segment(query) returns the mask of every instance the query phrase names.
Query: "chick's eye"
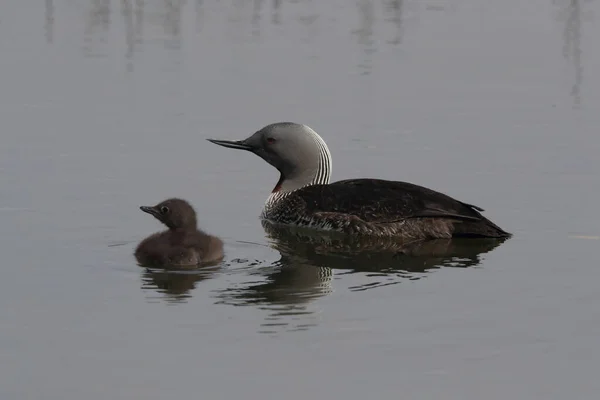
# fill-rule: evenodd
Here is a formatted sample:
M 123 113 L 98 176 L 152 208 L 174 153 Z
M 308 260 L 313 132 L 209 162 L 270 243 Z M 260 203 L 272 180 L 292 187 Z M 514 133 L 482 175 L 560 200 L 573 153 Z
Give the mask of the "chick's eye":
M 162 206 L 160 209 L 161 213 L 164 214 L 168 213 L 169 212 L 169 208 L 165 206 Z
M 277 141 L 273 138 L 270 137 L 266 139 L 269 144 L 272 144 L 276 142 Z

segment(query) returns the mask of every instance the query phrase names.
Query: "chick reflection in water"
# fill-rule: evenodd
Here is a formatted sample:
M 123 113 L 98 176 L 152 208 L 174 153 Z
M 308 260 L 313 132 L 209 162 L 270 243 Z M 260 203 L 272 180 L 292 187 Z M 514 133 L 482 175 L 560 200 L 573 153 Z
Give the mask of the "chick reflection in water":
M 212 278 L 220 268 L 214 265 L 192 270 L 178 271 L 166 269 L 150 268 L 146 268 L 142 275 L 142 289 L 163 294 L 160 298 L 169 303 L 179 303 L 187 301 L 191 296 L 191 292 L 199 282 Z M 154 298 L 154 295 L 147 298 Z
M 491 251 L 502 243 L 507 238 L 463 239 L 440 239 L 425 241 L 415 241 L 401 242 L 392 238 L 378 237 L 360 237 L 338 234 L 334 232 L 317 232 L 299 227 L 288 227 L 263 221 L 263 226 L 274 247 L 282 253 L 295 254 L 296 258 L 302 258 L 305 265 L 325 267 L 340 271 L 355 272 L 362 272 L 376 278 L 376 282 L 369 282 L 351 289 L 362 290 L 378 286 L 398 283 L 405 279 L 418 279 L 423 277 L 426 272 L 443 267 L 471 267 L 480 264 L 482 254 Z

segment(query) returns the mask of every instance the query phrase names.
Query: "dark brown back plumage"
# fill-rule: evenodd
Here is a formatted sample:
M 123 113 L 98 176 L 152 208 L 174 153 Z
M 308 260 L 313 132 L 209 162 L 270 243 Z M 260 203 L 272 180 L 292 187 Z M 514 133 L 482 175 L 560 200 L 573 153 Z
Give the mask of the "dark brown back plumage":
M 306 215 L 326 214 L 331 219 L 352 217 L 367 225 L 383 227 L 401 223 L 410 226 L 412 230 L 424 229 L 424 236 L 428 236 L 425 231 L 435 229 L 437 224 L 442 229 L 448 231 L 449 236 L 458 237 L 507 237 L 511 235 L 503 230 L 480 213 L 483 209 L 454 199 L 442 193 L 420 186 L 405 182 L 376 179 L 352 179 L 335 182 L 327 185 L 314 185 L 305 187 L 290 194 L 290 201 L 297 197 L 296 203 L 303 203 Z

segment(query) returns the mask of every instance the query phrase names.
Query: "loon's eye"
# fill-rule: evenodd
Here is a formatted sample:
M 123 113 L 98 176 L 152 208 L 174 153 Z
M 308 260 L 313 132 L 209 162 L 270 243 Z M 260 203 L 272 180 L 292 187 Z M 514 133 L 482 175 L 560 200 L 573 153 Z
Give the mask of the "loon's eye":
M 163 214 L 167 214 L 169 212 L 169 208 L 165 206 L 163 206 L 160 208 L 160 212 Z
M 270 137 L 266 139 L 269 144 L 272 144 L 276 142 L 276 140 L 274 138 Z

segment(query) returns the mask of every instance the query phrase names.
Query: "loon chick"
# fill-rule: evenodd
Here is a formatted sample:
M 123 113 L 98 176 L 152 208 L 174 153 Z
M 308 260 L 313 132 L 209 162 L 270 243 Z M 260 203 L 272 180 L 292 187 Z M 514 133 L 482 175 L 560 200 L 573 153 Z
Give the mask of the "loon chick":
M 223 258 L 223 244 L 219 238 L 209 235 L 197 229 L 196 214 L 194 208 L 186 201 L 175 197 L 161 202 L 154 206 L 140 206 L 141 210 L 153 216 L 167 226 L 168 230 L 156 233 L 142 240 L 135 251 L 135 256 L 140 265 L 183 266 L 194 266 L 202 263 L 218 261 Z
M 308 126 L 289 122 L 281 122 L 265 126 L 246 139 L 239 141 L 206 139 L 215 144 L 230 148 L 250 151 L 262 158 L 277 169 L 280 173 L 280 178 L 266 202 L 261 214 L 261 219 L 278 224 L 293 225 L 352 234 L 379 236 L 391 236 L 406 239 L 425 239 L 459 237 L 507 237 L 511 235 L 480 214 L 483 209 L 454 199 L 444 194 L 410 183 L 377 179 L 351 179 L 330 183 L 332 164 L 330 151 L 322 138 Z

